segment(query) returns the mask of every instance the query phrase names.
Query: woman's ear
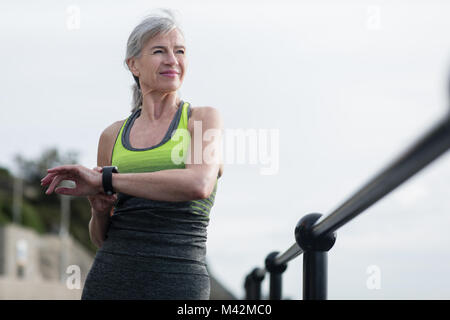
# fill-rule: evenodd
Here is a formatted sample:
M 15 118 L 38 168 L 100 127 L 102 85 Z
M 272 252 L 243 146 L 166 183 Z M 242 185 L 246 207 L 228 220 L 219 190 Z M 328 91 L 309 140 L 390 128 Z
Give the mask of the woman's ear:
M 136 59 L 133 57 L 127 59 L 127 64 L 130 71 L 137 77 L 139 77 L 139 71 L 136 65 L 137 63 Z

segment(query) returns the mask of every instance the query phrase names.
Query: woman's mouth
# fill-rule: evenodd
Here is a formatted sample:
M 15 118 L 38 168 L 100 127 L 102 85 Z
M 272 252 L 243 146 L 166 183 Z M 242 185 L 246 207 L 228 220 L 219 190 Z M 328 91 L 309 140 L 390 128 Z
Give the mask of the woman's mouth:
M 167 71 L 159 73 L 161 74 L 161 75 L 169 77 L 174 78 L 177 76 L 178 76 L 179 73 L 175 71 Z

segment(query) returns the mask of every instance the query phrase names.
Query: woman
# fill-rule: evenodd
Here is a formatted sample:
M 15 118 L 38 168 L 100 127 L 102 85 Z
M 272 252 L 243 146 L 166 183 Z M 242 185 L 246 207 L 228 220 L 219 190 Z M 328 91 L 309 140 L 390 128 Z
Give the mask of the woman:
M 152 15 L 143 20 L 132 32 L 128 40 L 125 62 L 135 80 L 132 114 L 124 120 L 117 121 L 104 130 L 99 139 L 97 167 L 92 170 L 79 165 L 66 165 L 49 169 L 47 176 L 42 179 L 42 185 L 49 186 L 46 192 L 88 197 L 92 208 L 92 217 L 89 224 L 90 238 L 99 249 L 85 282 L 81 299 L 209 299 L 210 283 L 205 261 L 207 232 L 209 213 L 214 202 L 218 179 L 223 171 L 220 154 L 222 122 L 219 112 L 213 107 L 192 107 L 178 97 L 177 91 L 181 86 L 185 75 L 187 63 L 184 37 L 171 12 L 166 10 L 166 15 Z M 72 180 L 77 184 L 75 188 L 56 187 L 63 180 Z M 201 139 L 206 130 L 215 130 L 215 139 Z M 116 166 L 119 173 L 111 173 L 111 166 Z M 104 191 L 114 191 L 118 194 L 108 195 Z M 199 162 L 198 149 L 209 151 L 201 153 Z M 196 151 L 196 161 L 189 159 Z

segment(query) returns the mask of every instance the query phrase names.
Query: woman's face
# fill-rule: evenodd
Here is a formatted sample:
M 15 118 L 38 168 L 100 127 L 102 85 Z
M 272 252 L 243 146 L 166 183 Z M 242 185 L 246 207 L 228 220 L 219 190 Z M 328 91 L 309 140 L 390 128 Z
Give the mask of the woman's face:
M 180 88 L 184 78 L 186 65 L 186 51 L 184 39 L 182 35 L 177 29 L 174 29 L 166 34 L 161 34 L 147 41 L 141 52 L 141 56 L 135 60 L 134 66 L 138 74 L 132 70 L 135 75 L 139 77 L 142 90 L 150 89 L 165 92 L 177 91 Z

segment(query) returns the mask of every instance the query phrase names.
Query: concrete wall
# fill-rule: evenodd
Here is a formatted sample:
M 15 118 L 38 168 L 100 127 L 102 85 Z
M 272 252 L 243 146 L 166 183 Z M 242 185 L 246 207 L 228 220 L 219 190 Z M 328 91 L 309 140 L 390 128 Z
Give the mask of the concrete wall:
M 93 262 L 93 256 L 69 236 L 62 238 L 56 235 L 39 235 L 35 231 L 12 224 L 0 226 L 0 299 L 80 299 L 82 290 L 86 276 Z
M 70 289 L 66 286 L 58 281 L 27 280 L 13 279 L 8 277 L 0 276 L 0 299 L 3 300 L 79 300 L 81 297 L 81 289 Z
M 94 256 L 69 236 L 63 238 L 56 235 L 39 235 L 35 231 L 13 224 L 0 226 L 0 299 L 34 299 L 38 300 L 67 299 L 80 299 L 84 282 L 93 262 Z M 235 299 L 230 292 L 223 287 L 211 274 L 211 299 Z

